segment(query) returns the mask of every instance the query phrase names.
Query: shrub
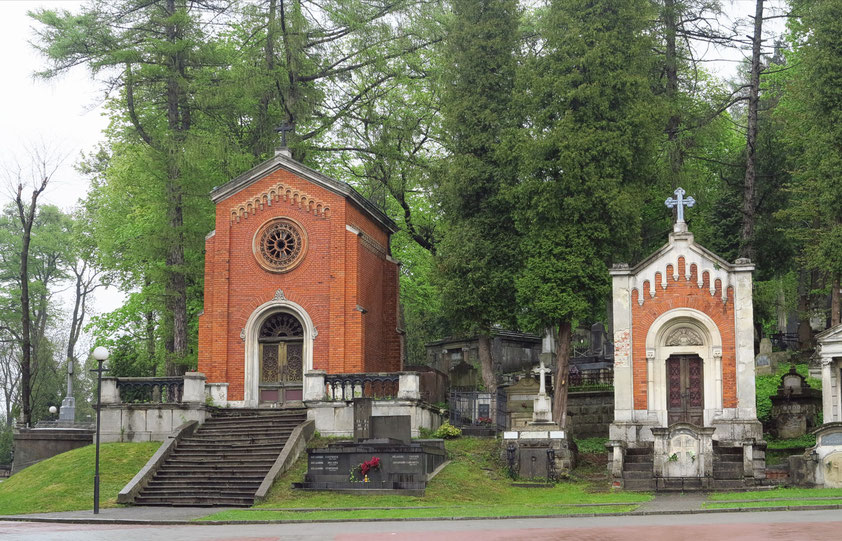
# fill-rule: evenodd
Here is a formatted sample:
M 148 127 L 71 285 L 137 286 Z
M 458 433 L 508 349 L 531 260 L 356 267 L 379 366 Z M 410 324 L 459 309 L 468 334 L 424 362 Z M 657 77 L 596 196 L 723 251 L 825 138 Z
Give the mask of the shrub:
M 433 434 L 434 437 L 444 439 L 452 439 L 460 437 L 462 434 L 462 430 L 452 425 L 446 420 Z

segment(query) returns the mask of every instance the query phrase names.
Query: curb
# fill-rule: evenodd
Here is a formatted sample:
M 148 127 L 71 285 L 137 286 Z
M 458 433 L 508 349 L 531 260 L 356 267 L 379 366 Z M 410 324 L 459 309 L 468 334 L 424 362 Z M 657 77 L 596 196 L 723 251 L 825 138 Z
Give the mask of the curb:
M 333 523 L 386 522 L 470 521 L 475 520 L 505 520 L 583 518 L 635 516 L 689 515 L 708 514 L 763 512 L 833 510 L 842 509 L 842 504 L 829 505 L 757 507 L 748 507 L 725 509 L 710 509 L 663 511 L 650 511 L 619 513 L 588 513 L 566 514 L 497 516 L 485 517 L 423 517 L 399 518 L 333 519 L 293 520 L 287 519 L 267 520 L 216 521 L 115 519 L 99 518 L 94 519 L 76 518 L 13 516 L 0 516 L 0 521 L 78 524 L 116 524 L 139 525 L 187 525 L 200 526 L 258 524 L 300 524 Z

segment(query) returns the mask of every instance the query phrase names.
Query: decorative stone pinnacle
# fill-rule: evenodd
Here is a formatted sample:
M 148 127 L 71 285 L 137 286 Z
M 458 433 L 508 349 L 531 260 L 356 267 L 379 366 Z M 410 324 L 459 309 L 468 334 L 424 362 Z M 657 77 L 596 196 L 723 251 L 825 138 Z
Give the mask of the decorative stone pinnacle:
M 665 204 L 669 209 L 677 207 L 677 217 L 674 229 L 675 232 L 683 232 L 687 230 L 684 218 L 684 207 L 693 207 L 695 204 L 695 199 L 692 197 L 683 198 L 686 192 L 683 188 L 679 187 L 675 190 L 676 199 L 671 198 L 666 199 Z

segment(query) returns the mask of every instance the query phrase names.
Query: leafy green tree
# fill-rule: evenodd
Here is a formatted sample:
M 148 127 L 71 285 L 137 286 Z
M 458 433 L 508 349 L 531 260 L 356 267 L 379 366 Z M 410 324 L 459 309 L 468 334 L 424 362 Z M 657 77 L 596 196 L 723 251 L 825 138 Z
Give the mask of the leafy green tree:
M 521 184 L 517 187 L 516 223 L 523 236 L 522 249 L 523 268 L 516 280 L 517 297 L 522 319 L 533 329 L 558 328 L 553 417 L 564 428 L 566 420 L 570 343 L 573 324 L 590 317 L 602 306 L 609 293 L 608 266 L 612 256 L 627 254 L 638 241 L 640 205 L 634 193 L 645 181 L 651 168 L 654 138 L 663 127 L 650 84 L 652 61 L 651 4 L 645 0 L 561 0 L 551 3 L 542 25 L 546 46 L 540 55 L 530 60 L 524 75 L 521 109 L 529 115 L 517 149 L 523 160 Z
M 518 38 L 518 9 L 515 0 L 456 0 L 452 4 L 453 13 L 446 44 L 443 101 L 444 144 L 449 153 L 440 190 L 445 232 L 438 251 L 443 301 L 448 320 L 456 330 L 479 334 L 479 358 L 482 378 L 487 390 L 492 392 L 497 388 L 491 355 L 491 337 L 495 325 L 513 322 L 514 291 L 511 286 L 517 266 L 518 240 L 511 218 L 512 207 L 509 189 L 516 177 L 516 163 L 509 148 L 502 144 L 503 134 L 516 127 L 516 117 L 512 108 Z
M 791 205 L 780 215 L 788 220 L 788 233 L 800 248 L 800 259 L 806 272 L 820 273 L 831 288 L 832 299 L 830 319 L 832 324 L 840 323 L 840 277 L 842 273 L 842 208 L 838 203 L 842 194 L 839 178 L 842 174 L 842 71 L 842 0 L 799 0 L 793 2 L 793 10 L 800 18 L 791 23 L 793 41 L 796 47 L 792 72 L 786 80 L 790 95 L 785 103 L 788 147 L 793 158 L 793 178 L 790 187 Z M 805 311 L 809 308 L 803 301 L 800 308 Z M 809 293 L 808 288 L 802 287 L 804 294 Z
M 111 3 L 93 2 L 82 7 L 78 15 L 63 11 L 40 9 L 30 15 L 39 22 L 37 47 L 51 65 L 40 74 L 45 77 L 53 77 L 77 65 L 86 64 L 92 74 L 101 76 L 110 89 L 115 89 L 121 94 L 113 103 L 116 114 L 113 128 L 124 140 L 143 145 L 148 164 L 147 175 L 159 186 L 161 215 L 166 218 L 166 224 L 157 233 L 165 250 L 164 267 L 165 281 L 164 298 L 169 321 L 167 372 L 176 374 L 188 353 L 188 295 L 191 240 L 185 230 L 185 216 L 190 197 L 203 196 L 212 185 L 194 159 L 196 150 L 201 144 L 196 125 L 201 115 L 201 104 L 196 101 L 196 86 L 209 80 L 207 67 L 219 64 L 213 40 L 208 40 L 200 23 L 204 13 L 222 11 L 222 4 L 204 1 L 201 6 L 182 0 L 124 0 Z

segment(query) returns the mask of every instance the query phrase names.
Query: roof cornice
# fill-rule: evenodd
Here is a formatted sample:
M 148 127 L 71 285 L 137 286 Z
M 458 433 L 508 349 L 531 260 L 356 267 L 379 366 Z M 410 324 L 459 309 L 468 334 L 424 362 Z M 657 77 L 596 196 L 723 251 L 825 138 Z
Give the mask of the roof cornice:
M 365 213 L 390 232 L 394 233 L 398 231 L 397 225 L 384 213 L 347 183 L 331 178 L 300 163 L 282 154 L 277 154 L 221 186 L 215 187 L 211 192 L 212 201 L 216 204 L 232 196 L 270 174 L 278 170 L 283 170 L 292 173 L 353 202 Z

